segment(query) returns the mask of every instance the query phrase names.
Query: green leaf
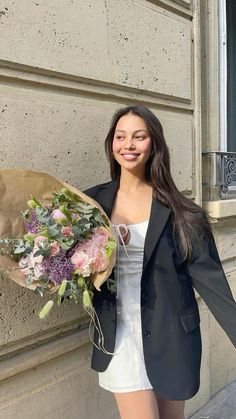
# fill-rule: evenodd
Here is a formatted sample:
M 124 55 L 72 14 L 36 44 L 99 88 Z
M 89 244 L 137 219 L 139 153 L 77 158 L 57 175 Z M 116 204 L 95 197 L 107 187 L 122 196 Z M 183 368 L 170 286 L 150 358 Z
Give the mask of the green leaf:
M 60 240 L 60 245 L 63 250 L 69 250 L 73 245 L 75 241 L 74 242 L 74 238 L 70 237 L 66 238 L 62 238 L 64 239 Z
M 115 242 L 111 240 L 109 241 L 108 242 L 105 247 L 106 254 L 107 254 L 109 258 L 113 252 L 113 250 L 115 250 L 117 246 L 116 242 Z
M 100 213 L 97 213 L 94 217 L 95 220 L 103 225 L 105 225 L 105 222 L 103 218 Z
M 47 229 L 49 236 L 53 238 L 57 238 L 59 236 L 60 232 L 60 228 L 56 225 L 55 224 L 51 226 L 49 225 L 47 228 Z
M 34 234 L 30 235 L 32 234 L 25 234 L 23 237 L 23 239 L 27 241 L 27 242 L 31 242 L 30 243 L 34 241 L 36 236 L 38 235 Z
M 40 202 L 37 200 L 36 199 L 36 198 L 31 195 L 30 201 L 29 199 L 27 202 L 28 206 L 32 209 L 38 208 L 42 206 Z
M 72 290 L 71 289 L 67 289 L 64 294 L 65 299 L 66 298 L 70 296 L 71 294 L 72 296 Z
M 25 252 L 25 247 L 23 246 L 19 247 L 21 246 L 17 247 L 14 249 L 14 254 L 20 254 Z
M 29 220 L 29 210 L 28 209 L 24 211 L 20 214 L 24 217 L 23 218 L 27 220 L 28 218 Z
M 43 297 L 45 289 L 43 287 L 37 286 L 34 291 L 35 293 L 41 295 L 39 296 Z
M 49 215 L 48 210 L 42 207 L 38 208 L 38 206 L 35 210 L 36 216 L 39 222 L 44 223 L 42 224 L 46 224 L 48 223 L 50 218 L 50 213 Z
M 45 284 L 49 282 L 48 276 L 47 278 L 45 275 L 40 275 L 39 280 L 40 283 Z
M 92 211 L 94 208 L 94 206 L 90 204 L 79 202 L 81 203 L 77 204 L 75 208 L 82 212 L 85 211 Z
M 68 205 L 69 204 L 65 203 L 64 204 L 59 206 L 59 210 L 67 217 L 67 219 L 71 221 L 71 213 L 68 209 Z
M 35 257 L 43 255 L 43 249 L 41 247 L 41 249 L 37 251 L 32 255 Z
M 32 252 L 33 248 L 32 246 L 30 247 L 25 248 L 24 254 L 25 253 L 26 254 L 30 254 Z
M 81 236 L 83 232 L 83 228 L 81 227 L 73 226 L 72 229 L 72 231 L 76 239 L 77 239 Z
M 44 249 L 43 247 L 43 251 L 42 255 L 45 257 L 49 257 L 51 252 L 50 249 L 50 247 L 45 247 Z

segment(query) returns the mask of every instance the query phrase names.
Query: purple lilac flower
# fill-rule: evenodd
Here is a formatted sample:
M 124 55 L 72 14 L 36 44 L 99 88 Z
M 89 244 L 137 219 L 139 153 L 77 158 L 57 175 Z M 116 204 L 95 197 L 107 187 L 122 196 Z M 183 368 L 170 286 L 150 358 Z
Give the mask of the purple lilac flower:
M 26 222 L 25 223 L 25 229 L 27 233 L 30 233 L 37 234 L 41 225 L 42 225 L 38 220 L 35 211 L 32 211 L 30 219 Z
M 71 278 L 71 274 L 75 269 L 75 268 L 70 259 L 66 254 L 65 250 L 61 250 L 57 256 L 53 257 L 45 257 L 42 262 L 44 273 L 54 284 L 60 284 L 64 278 L 65 279 L 70 280 Z

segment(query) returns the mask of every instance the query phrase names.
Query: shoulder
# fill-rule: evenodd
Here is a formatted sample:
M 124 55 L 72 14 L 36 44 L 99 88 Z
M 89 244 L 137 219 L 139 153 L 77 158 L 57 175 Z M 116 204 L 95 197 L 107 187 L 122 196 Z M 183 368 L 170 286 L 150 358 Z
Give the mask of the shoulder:
M 96 185 L 95 185 L 89 188 L 82 191 L 85 194 L 91 197 L 92 198 L 96 198 L 96 197 L 100 192 L 101 191 L 105 188 L 110 185 L 112 181 L 107 182 L 103 183 Z

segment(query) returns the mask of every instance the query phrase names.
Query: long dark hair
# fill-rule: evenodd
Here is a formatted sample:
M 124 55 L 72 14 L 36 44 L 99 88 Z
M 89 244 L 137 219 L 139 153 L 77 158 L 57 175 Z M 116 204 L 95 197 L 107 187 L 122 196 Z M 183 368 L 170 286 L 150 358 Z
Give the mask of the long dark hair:
M 121 168 L 118 162 L 113 158 L 112 151 L 112 144 L 117 123 L 122 116 L 131 113 L 143 118 L 146 124 L 152 143 L 152 152 L 149 159 L 146 164 L 145 171 L 145 177 L 147 181 L 151 182 L 153 189 L 154 196 L 164 205 L 171 209 L 174 236 L 176 237 L 184 260 L 190 260 L 192 255 L 192 238 L 198 236 L 199 229 L 205 228 L 209 229 L 209 223 L 208 216 L 205 210 L 189 199 L 184 196 L 177 188 L 172 177 L 170 170 L 170 156 L 168 147 L 165 140 L 162 125 L 154 113 L 144 106 L 140 105 L 132 105 L 119 109 L 114 114 L 108 134 L 105 140 L 105 149 L 106 155 L 110 163 L 110 173 L 112 180 L 120 178 Z

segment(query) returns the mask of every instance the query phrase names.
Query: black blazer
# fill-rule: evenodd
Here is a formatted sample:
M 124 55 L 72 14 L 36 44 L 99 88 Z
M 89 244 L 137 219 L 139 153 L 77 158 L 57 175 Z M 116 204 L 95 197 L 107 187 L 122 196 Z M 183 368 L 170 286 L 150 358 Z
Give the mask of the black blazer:
M 212 233 L 202 232 L 202 242 L 193 242 L 194 251 L 191 263 L 182 262 L 178 253 L 172 230 L 171 210 L 162 204 L 153 196 L 150 217 L 144 245 L 144 256 L 141 283 L 141 318 L 144 356 L 147 374 L 153 387 L 163 398 L 173 400 L 185 400 L 191 398 L 197 393 L 200 383 L 201 343 L 199 311 L 193 287 L 197 290 L 221 326 L 225 331 L 233 344 L 236 348 L 236 305 L 222 267 Z M 116 332 L 116 294 L 111 292 L 108 288 L 107 283 L 103 283 L 100 291 L 95 292 L 94 303 L 101 325 L 105 340 L 105 348 L 110 352 L 114 352 Z M 119 187 L 119 179 L 95 186 L 83 192 L 97 201 L 104 209 L 108 217 L 110 217 L 116 193 Z M 106 369 L 112 357 L 93 346 L 92 363 L 92 369 L 102 372 Z M 95 330 L 94 337 L 96 343 L 98 336 Z M 114 278 L 114 269 L 110 277 Z

